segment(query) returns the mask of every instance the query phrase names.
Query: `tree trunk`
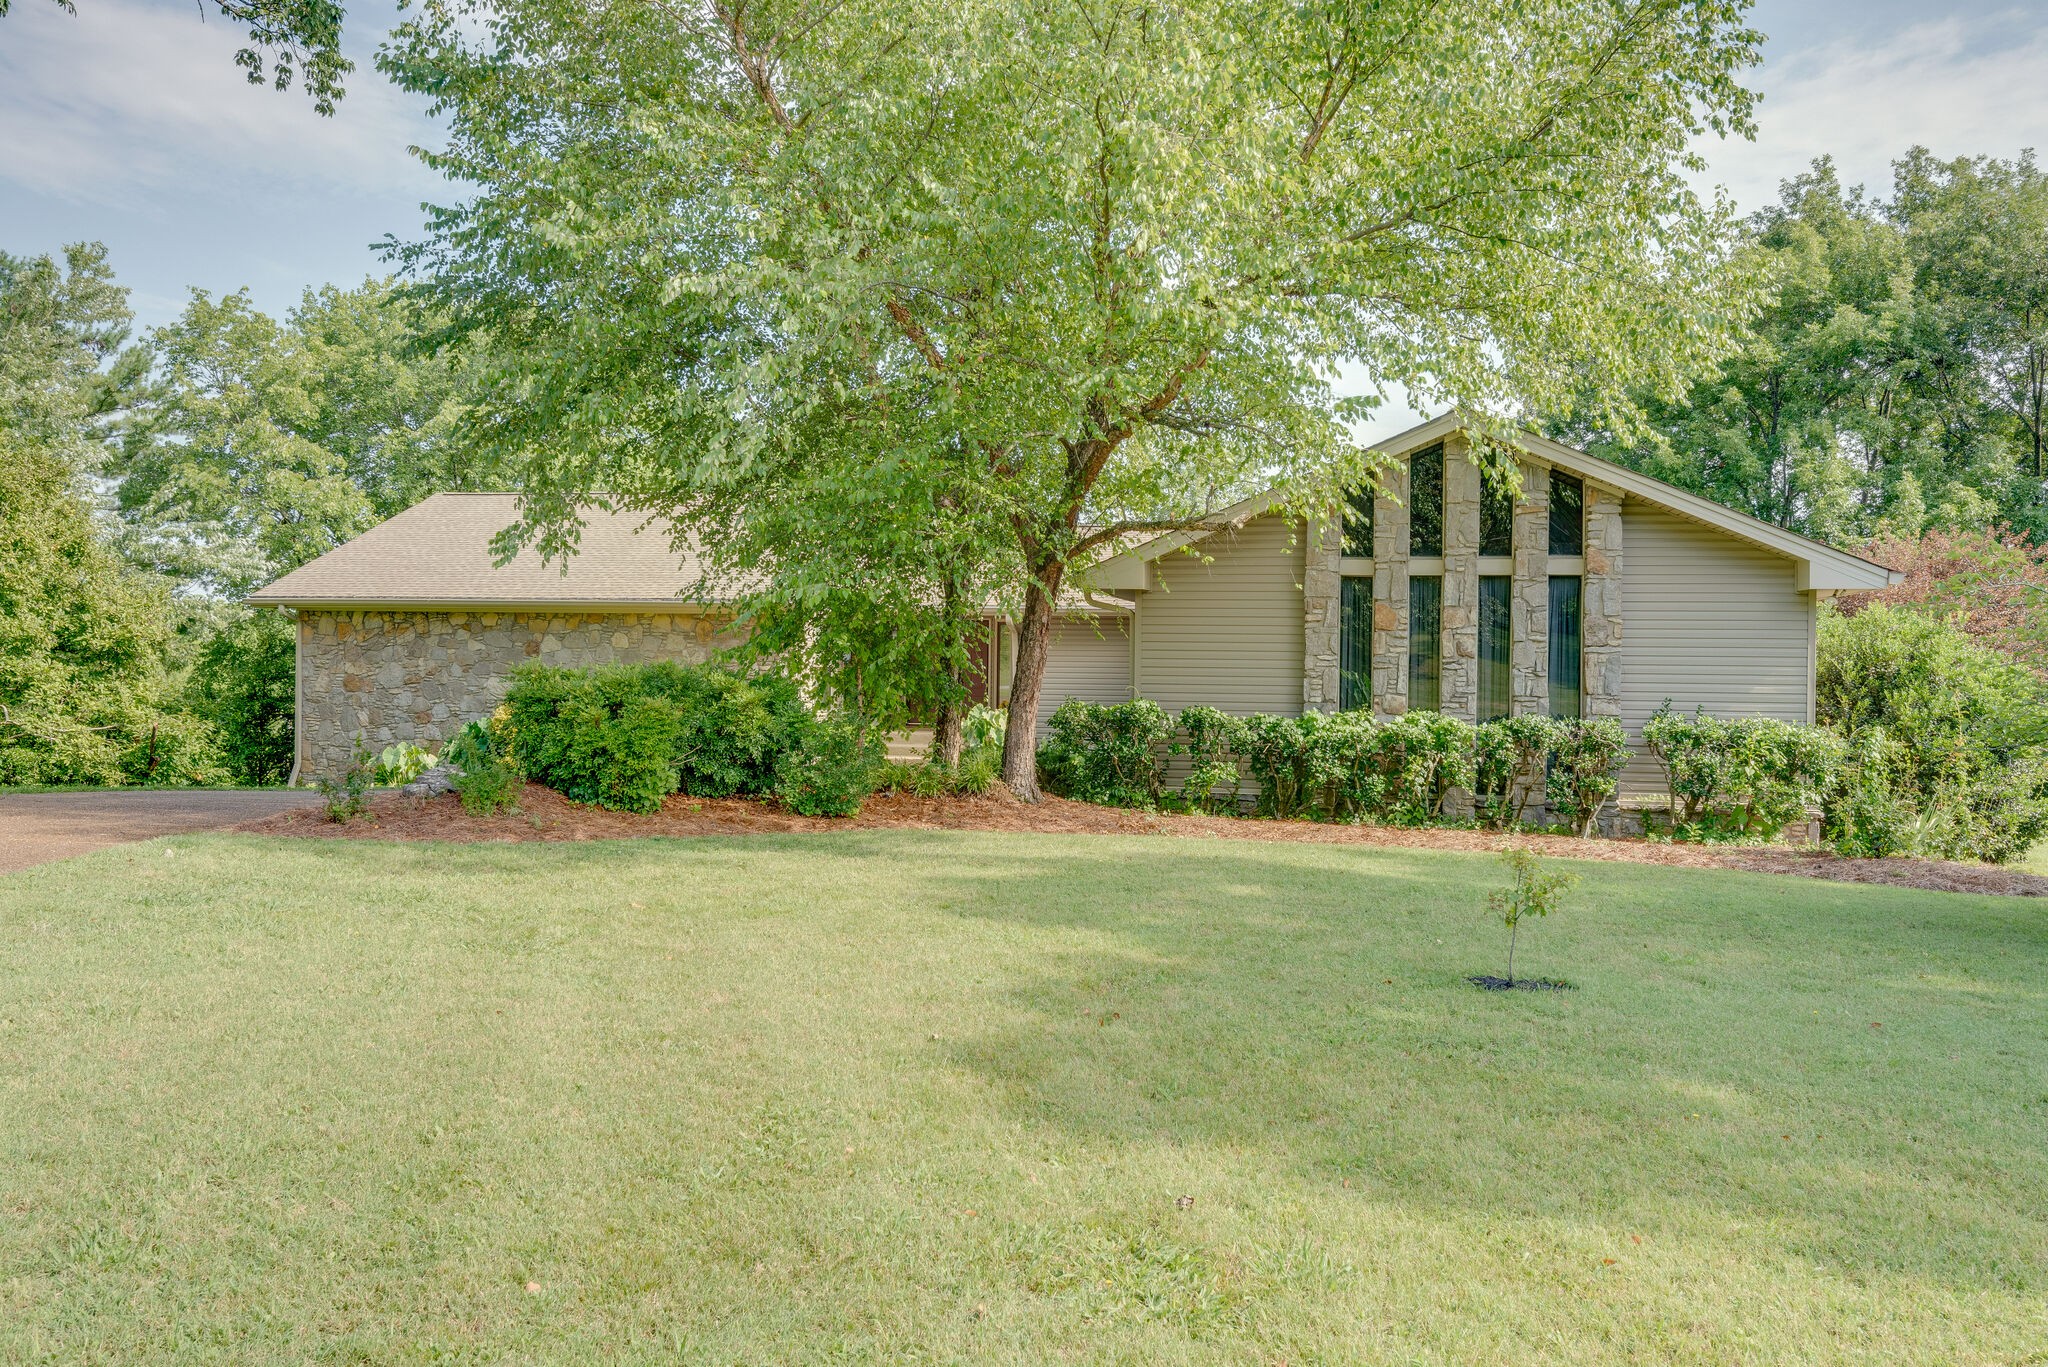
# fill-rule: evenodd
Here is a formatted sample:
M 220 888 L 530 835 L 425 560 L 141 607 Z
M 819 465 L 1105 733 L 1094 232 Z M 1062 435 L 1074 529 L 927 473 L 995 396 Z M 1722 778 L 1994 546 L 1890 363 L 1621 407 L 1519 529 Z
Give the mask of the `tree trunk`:
M 936 715 L 934 739 L 927 759 L 950 771 L 957 770 L 963 751 L 963 720 L 965 709 L 962 669 L 957 657 L 963 633 L 956 631 L 953 637 L 954 655 L 945 665 L 946 693 Z M 948 574 L 943 584 L 943 607 L 948 625 L 958 625 L 960 592 L 957 580 Z
M 934 739 L 927 759 L 946 769 L 953 770 L 958 768 L 963 751 L 963 708 L 960 702 L 949 699 L 941 704 L 936 717 Z
M 1016 654 L 1008 711 L 1002 773 L 1003 782 L 1020 798 L 1034 803 L 1040 799 L 1035 766 L 1035 732 L 1055 601 L 1065 565 L 1042 566 L 1028 579 L 1022 620 L 1018 624 Z

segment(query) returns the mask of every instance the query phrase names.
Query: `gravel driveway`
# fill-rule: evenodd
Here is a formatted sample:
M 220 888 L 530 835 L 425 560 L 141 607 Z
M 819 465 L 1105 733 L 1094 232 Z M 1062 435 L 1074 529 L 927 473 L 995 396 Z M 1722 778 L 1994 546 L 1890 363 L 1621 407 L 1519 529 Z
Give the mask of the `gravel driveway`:
M 152 790 L 0 795 L 0 874 L 114 845 L 172 834 L 220 829 L 298 808 L 319 806 L 321 799 L 312 792 L 277 790 L 215 791 Z

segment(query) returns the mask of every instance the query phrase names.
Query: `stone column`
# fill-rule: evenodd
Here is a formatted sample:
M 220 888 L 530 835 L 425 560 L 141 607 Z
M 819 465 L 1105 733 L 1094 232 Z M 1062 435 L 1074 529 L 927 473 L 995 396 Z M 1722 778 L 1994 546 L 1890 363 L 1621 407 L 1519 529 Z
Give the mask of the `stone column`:
M 1481 473 L 1470 457 L 1469 441 L 1460 434 L 1446 441 L 1444 468 L 1444 548 L 1441 710 L 1445 715 L 1477 720 L 1478 656 L 1478 558 L 1481 529 Z
M 1622 627 L 1623 524 L 1621 495 L 1588 483 L 1586 487 L 1586 505 L 1582 639 L 1583 643 L 1582 684 L 1586 716 L 1619 716 L 1622 685 Z
M 1342 516 L 1308 519 L 1304 534 L 1304 565 L 1302 583 L 1304 598 L 1304 711 L 1334 712 L 1340 707 L 1341 585 Z
M 1548 468 L 1524 460 L 1520 465 L 1521 492 L 1513 513 L 1513 578 L 1511 604 L 1511 708 L 1514 715 L 1548 714 Z
M 1383 492 L 1374 501 L 1373 637 L 1371 655 L 1373 711 L 1384 716 L 1405 714 L 1408 706 L 1409 594 L 1409 466 L 1404 460 L 1382 472 Z

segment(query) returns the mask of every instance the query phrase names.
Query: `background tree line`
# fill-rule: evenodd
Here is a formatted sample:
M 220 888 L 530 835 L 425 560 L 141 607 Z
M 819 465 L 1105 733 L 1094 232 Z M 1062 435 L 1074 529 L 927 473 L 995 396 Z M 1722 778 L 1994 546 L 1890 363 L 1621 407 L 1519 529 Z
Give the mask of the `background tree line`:
M 57 256 L 0 256 L 0 783 L 281 782 L 291 768 L 292 632 L 288 618 L 243 607 L 244 595 L 439 489 L 474 487 L 455 429 L 476 373 L 459 353 L 426 344 L 432 323 L 385 282 L 309 291 L 283 321 L 262 315 L 243 292 L 216 298 L 197 291 L 177 320 L 136 340 L 127 298 L 100 246 L 80 243 Z

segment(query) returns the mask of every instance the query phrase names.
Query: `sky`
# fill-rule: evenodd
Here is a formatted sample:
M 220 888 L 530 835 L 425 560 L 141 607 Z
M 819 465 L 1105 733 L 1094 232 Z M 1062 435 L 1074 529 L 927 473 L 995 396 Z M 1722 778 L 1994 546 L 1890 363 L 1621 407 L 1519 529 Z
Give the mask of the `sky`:
M 246 286 L 259 307 L 281 314 L 310 286 L 354 283 L 385 270 L 371 244 L 419 232 L 422 203 L 454 199 L 453 189 L 423 168 L 407 149 L 437 141 L 423 102 L 387 87 L 372 66 L 376 46 L 397 18 L 394 0 L 350 0 L 345 45 L 358 66 L 334 118 L 316 116 L 304 94 L 249 85 L 231 62 L 243 34 L 216 14 L 204 20 L 192 0 L 77 0 L 75 16 L 48 0 L 17 0 L 0 23 L 0 250 L 35 255 L 83 239 L 105 242 L 143 328 L 171 320 L 194 288 L 220 293 Z M 1848 181 L 1888 189 L 1890 160 L 1918 142 L 1940 154 L 2013 156 L 2028 147 L 2048 151 L 2048 27 L 2040 10 L 2002 0 L 1963 0 L 1945 5 L 1899 0 L 1758 0 L 1752 21 L 1768 35 L 1764 65 L 1748 78 L 1762 94 L 1756 141 L 1706 143 L 1707 185 L 1725 187 L 1745 213 L 1774 200 L 1778 183 L 1830 152 Z M 1394 395 L 1366 435 L 1383 436 L 1417 421 Z

